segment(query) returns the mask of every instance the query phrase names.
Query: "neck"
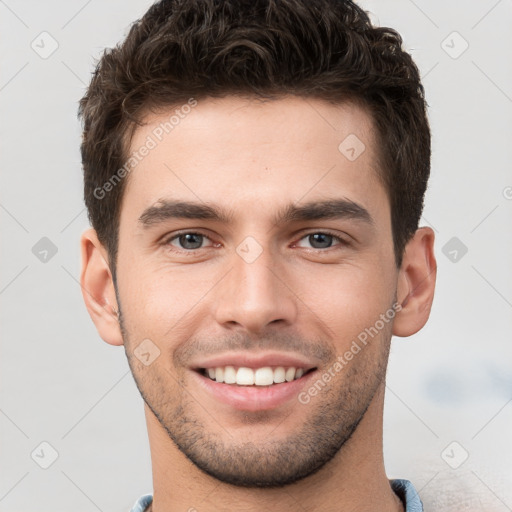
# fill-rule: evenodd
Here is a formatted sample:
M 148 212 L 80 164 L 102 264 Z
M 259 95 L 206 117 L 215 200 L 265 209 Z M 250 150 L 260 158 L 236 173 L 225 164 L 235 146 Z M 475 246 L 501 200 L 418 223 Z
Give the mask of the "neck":
M 254 489 L 234 486 L 219 481 L 202 472 L 176 447 L 149 408 L 145 407 L 152 461 L 154 496 L 151 512 L 172 512 L 185 510 L 207 512 L 215 512 L 219 510 L 256 512 L 265 509 L 280 512 L 302 510 L 310 512 L 342 510 L 356 510 L 360 512 L 404 512 L 402 503 L 392 490 L 385 473 L 382 449 L 382 419 L 384 392 L 384 383 L 379 389 L 355 432 L 331 461 L 315 473 L 293 484 L 279 488 Z

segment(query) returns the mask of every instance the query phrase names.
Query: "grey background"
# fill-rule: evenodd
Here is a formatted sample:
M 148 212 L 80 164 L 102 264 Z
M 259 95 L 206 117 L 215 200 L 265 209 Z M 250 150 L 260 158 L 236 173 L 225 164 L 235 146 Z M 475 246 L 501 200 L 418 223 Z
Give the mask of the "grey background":
M 1 466 L 0 479 L 0 511 L 127 511 L 140 494 L 151 491 L 151 468 L 142 404 L 120 347 L 110 347 L 100 339 L 84 307 L 79 286 L 79 235 L 88 225 L 83 203 L 79 151 L 80 127 L 76 119 L 77 105 L 100 51 L 122 40 L 131 22 L 142 15 L 151 2 L 142 0 L 0 1 L 0 149 L 1 161 L 0 218 L 2 233 L 0 277 L 1 318 L 0 397 Z M 369 0 L 360 2 L 381 25 L 397 28 L 421 70 L 428 100 L 433 137 L 432 173 L 423 222 L 435 229 L 439 277 L 430 323 L 411 339 L 394 338 L 390 362 L 385 417 L 385 459 L 388 476 L 412 479 L 429 510 L 512 510 L 512 346 L 511 342 L 512 314 L 512 57 L 512 1 Z

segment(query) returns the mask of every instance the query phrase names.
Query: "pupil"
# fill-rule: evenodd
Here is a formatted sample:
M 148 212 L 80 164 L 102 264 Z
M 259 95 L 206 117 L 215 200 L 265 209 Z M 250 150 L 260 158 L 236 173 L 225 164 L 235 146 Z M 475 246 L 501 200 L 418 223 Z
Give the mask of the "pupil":
M 309 235 L 309 240 L 312 246 L 316 248 L 323 248 L 330 247 L 332 243 L 332 235 L 325 234 L 321 233 L 317 233 Z
M 180 242 L 183 247 L 187 249 L 195 249 L 200 248 L 200 247 L 202 243 L 202 235 L 198 234 L 190 233 L 183 235 L 180 236 Z

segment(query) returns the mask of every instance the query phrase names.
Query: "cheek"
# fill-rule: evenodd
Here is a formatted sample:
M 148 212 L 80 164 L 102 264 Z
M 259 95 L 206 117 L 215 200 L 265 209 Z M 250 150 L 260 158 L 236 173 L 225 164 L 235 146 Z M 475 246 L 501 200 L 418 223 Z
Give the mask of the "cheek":
M 301 292 L 297 294 L 307 307 L 307 316 L 314 321 L 315 316 L 319 318 L 327 329 L 327 335 L 335 338 L 338 342 L 343 344 L 348 343 L 366 328 L 374 324 L 381 314 L 385 313 L 389 309 L 393 302 L 396 285 L 393 281 L 393 270 L 386 272 L 380 264 L 370 261 L 353 264 L 319 267 L 317 271 L 304 273 L 308 277 L 302 279 Z
M 146 264 L 137 265 L 135 260 L 129 269 L 119 273 L 118 278 L 119 289 L 123 312 L 127 326 L 139 335 L 150 336 L 160 339 L 171 333 L 175 336 L 184 328 L 187 319 L 193 317 L 201 302 L 217 280 L 210 269 L 192 271 L 191 267 L 176 267 L 165 265 L 150 266 Z

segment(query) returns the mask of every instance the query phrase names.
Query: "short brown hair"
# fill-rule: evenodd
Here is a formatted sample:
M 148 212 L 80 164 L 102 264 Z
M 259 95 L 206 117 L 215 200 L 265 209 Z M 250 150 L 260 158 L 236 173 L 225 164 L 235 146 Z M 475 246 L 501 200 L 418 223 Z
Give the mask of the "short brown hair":
M 393 29 L 373 26 L 367 14 L 350 0 L 161 0 L 151 7 L 132 27 L 123 43 L 104 52 L 98 63 L 86 93 L 80 102 L 79 115 L 83 121 L 83 138 L 81 150 L 84 173 L 85 201 L 91 223 L 108 252 L 111 266 L 114 273 L 117 253 L 120 206 L 125 183 L 124 178 L 99 199 L 98 192 L 125 164 L 132 134 L 150 108 L 186 103 L 189 98 L 220 97 L 231 95 L 248 95 L 268 98 L 292 95 L 341 103 L 350 99 L 364 106 L 373 118 L 378 146 L 380 174 L 389 196 L 396 264 L 400 266 L 405 245 L 417 229 L 423 206 L 423 200 L 430 172 L 430 133 L 423 88 L 418 70 L 410 55 L 402 49 L 402 37 Z

